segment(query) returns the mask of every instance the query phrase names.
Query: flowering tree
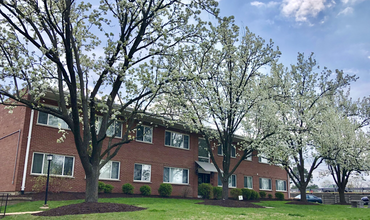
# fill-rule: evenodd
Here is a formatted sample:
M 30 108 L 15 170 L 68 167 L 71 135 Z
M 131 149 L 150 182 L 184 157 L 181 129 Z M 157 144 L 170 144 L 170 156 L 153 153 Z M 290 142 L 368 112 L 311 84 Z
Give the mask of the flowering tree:
M 276 108 L 269 99 L 267 80 L 266 76 L 260 72 L 260 68 L 276 61 L 280 54 L 279 50 L 274 49 L 271 40 L 268 44 L 261 38 L 256 36 L 247 29 L 239 42 L 239 29 L 233 22 L 233 18 L 223 18 L 217 27 L 211 27 L 207 37 L 202 39 L 197 45 L 186 45 L 182 51 L 186 51 L 168 59 L 164 63 L 191 80 L 176 82 L 167 92 L 172 95 L 160 95 L 156 108 L 159 113 L 180 121 L 191 130 L 203 135 L 210 157 L 216 168 L 223 187 L 222 199 L 228 199 L 228 180 L 239 165 L 261 142 L 273 134 L 275 129 L 274 114 Z M 217 164 L 213 152 L 217 144 L 222 146 L 223 162 Z M 234 146 L 242 152 L 235 166 L 231 167 L 230 162 Z M 244 131 L 244 136 L 237 141 L 237 130 Z
M 155 66 L 156 56 L 168 53 L 170 49 L 182 42 L 187 42 L 201 35 L 202 23 L 198 16 L 202 10 L 217 14 L 217 2 L 212 0 L 202 1 L 192 0 L 184 3 L 179 0 L 120 0 L 116 1 L 102 0 L 99 5 L 69 0 L 42 0 L 38 1 L 28 0 L 0 0 L 0 54 L 0 78 L 2 82 L 0 86 L 0 95 L 1 103 L 12 107 L 18 105 L 24 106 L 59 117 L 68 125 L 73 135 L 77 151 L 86 174 L 86 202 L 97 202 L 99 170 L 111 159 L 115 156 L 124 143 L 128 143 L 132 138 L 129 134 L 135 126 L 135 118 L 146 109 L 163 85 L 179 78 L 178 74 L 166 72 L 157 72 Z M 109 146 L 103 148 L 103 142 L 108 128 L 113 125 L 117 117 L 125 122 L 126 127 L 123 131 L 122 140 L 118 142 L 110 142 Z M 58 103 L 58 108 L 53 108 L 43 104 L 43 99 L 47 93 Z M 98 115 L 102 117 L 97 128 Z M 192 18 L 192 25 L 188 22 Z
M 281 129 L 279 133 L 270 144 L 275 148 L 266 148 L 261 151 L 274 163 L 282 165 L 288 173 L 290 178 L 300 191 L 302 200 L 306 202 L 306 189 L 312 177 L 312 172 L 322 163 L 324 159 L 318 152 L 318 148 L 323 147 L 319 145 L 313 134 L 317 129 L 319 125 L 326 122 L 325 113 L 330 106 L 329 101 L 338 89 L 349 84 L 355 78 L 352 76 L 344 76 L 342 71 L 336 71 L 336 78 L 332 78 L 332 71 L 325 69 L 319 73 L 315 72 L 316 61 L 313 58 L 313 54 L 306 59 L 303 54 L 298 54 L 297 65 L 291 65 L 291 71 L 281 65 L 274 65 L 272 69 L 272 76 L 276 84 L 281 85 L 277 87 L 276 91 L 280 96 L 286 98 L 280 103 L 281 107 L 277 115 L 281 124 Z M 304 174 L 307 167 L 308 173 Z
M 370 170 L 370 159 L 369 161 L 370 147 L 369 134 L 364 132 L 362 128 L 368 124 L 369 115 L 361 115 L 358 113 L 364 113 L 368 110 L 360 110 L 362 106 L 367 107 L 369 99 L 364 99 L 360 102 L 351 102 L 348 98 L 348 96 L 343 99 L 342 92 L 335 101 L 334 108 L 330 110 L 326 117 L 327 121 L 320 126 L 317 132 L 317 137 L 318 143 L 322 146 L 319 150 L 321 155 L 326 159 L 325 161 L 328 166 L 329 172 L 338 187 L 340 203 L 346 203 L 344 194 L 350 175 L 352 174 Z M 342 101 L 347 100 L 346 103 Z

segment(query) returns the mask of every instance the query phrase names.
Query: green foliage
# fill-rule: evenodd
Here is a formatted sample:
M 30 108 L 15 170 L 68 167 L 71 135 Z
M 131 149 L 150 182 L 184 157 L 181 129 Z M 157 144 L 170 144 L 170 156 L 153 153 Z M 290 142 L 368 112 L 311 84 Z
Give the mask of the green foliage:
M 242 190 L 237 188 L 232 189 L 230 190 L 230 194 L 232 199 L 238 199 L 238 196 L 241 195 L 242 195 Z
M 276 191 L 275 196 L 278 200 L 284 200 L 284 194 L 281 192 L 277 192 Z
M 240 190 L 242 190 L 243 199 L 246 200 L 250 200 L 251 198 L 252 190 L 244 188 Z
M 142 195 L 147 195 L 145 196 L 151 195 L 151 187 L 147 185 L 144 185 L 140 187 L 140 191 Z
M 172 185 L 167 183 L 162 183 L 159 188 L 158 190 L 158 194 L 159 192 L 160 196 L 165 197 L 169 197 L 171 195 L 172 191 Z
M 122 192 L 125 194 L 133 194 L 134 188 L 132 185 L 133 184 L 127 183 L 123 185 L 122 188 Z
M 250 200 L 255 200 L 260 198 L 259 193 L 253 190 L 251 190 L 251 195 Z
M 104 193 L 111 193 L 114 187 L 112 185 L 108 184 L 106 184 L 104 188 Z
M 259 194 L 261 198 L 265 198 L 266 196 L 266 192 L 262 191 L 260 191 Z
M 273 198 L 272 194 L 268 194 L 268 198 L 271 199 Z
M 213 198 L 216 199 L 221 199 L 222 197 L 222 187 L 213 187 Z
M 98 184 L 98 192 L 103 192 L 105 187 L 105 184 L 104 183 L 99 181 Z
M 203 183 L 199 185 L 198 190 L 198 194 L 202 196 L 203 199 L 209 199 L 213 197 L 213 186 L 211 184 L 207 183 Z

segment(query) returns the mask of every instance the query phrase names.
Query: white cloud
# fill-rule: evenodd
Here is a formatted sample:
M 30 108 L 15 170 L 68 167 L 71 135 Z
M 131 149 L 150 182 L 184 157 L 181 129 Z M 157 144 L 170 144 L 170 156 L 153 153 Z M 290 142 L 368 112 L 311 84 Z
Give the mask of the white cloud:
M 345 9 L 338 13 L 338 16 L 342 14 L 345 15 L 352 14 L 354 10 L 352 7 L 346 7 Z
M 353 5 L 361 2 L 365 0 L 342 0 L 343 5 L 344 4 L 348 4 Z
M 282 14 L 288 17 L 294 16 L 296 21 L 302 22 L 306 22 L 308 21 L 308 17 L 316 17 L 318 13 L 333 5 L 333 2 L 328 2 L 330 3 L 326 4 L 326 0 L 283 0 L 282 5 Z
M 261 7 L 273 7 L 280 4 L 279 2 L 271 1 L 266 4 L 266 3 L 261 2 L 257 1 L 254 1 L 250 3 L 252 6 Z
M 370 56 L 366 57 L 369 59 L 370 59 Z

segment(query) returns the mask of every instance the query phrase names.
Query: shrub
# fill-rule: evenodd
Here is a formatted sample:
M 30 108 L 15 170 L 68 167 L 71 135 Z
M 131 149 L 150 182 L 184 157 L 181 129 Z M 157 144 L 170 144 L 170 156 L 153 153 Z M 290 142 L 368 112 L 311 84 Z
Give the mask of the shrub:
M 134 188 L 132 185 L 133 184 L 127 183 L 123 185 L 122 188 L 122 192 L 125 194 L 133 194 Z
M 249 189 L 242 189 L 242 193 L 244 200 L 250 200 L 251 198 L 252 191 Z
M 262 191 L 260 191 L 259 194 L 261 198 L 265 198 L 266 196 L 266 192 Z
M 242 190 L 237 188 L 235 188 L 230 191 L 231 198 L 236 199 L 238 199 L 238 196 L 241 195 L 242 195 Z
M 169 197 L 171 195 L 172 191 L 172 185 L 167 183 L 162 183 L 159 188 L 158 190 L 158 194 L 159 192 L 160 196 L 165 197 Z
M 203 199 L 209 199 L 213 197 L 213 186 L 211 184 L 207 183 L 203 183 L 199 185 L 198 190 L 198 194 L 202 196 Z
M 276 191 L 275 196 L 278 200 L 284 200 L 284 194 L 281 192 L 277 192 Z
M 268 198 L 271 199 L 272 199 L 273 195 L 272 197 L 272 194 L 268 194 Z
M 99 181 L 98 184 L 98 192 L 103 192 L 105 187 L 105 184 L 104 183 Z
M 114 187 L 112 185 L 108 184 L 106 184 L 104 188 L 104 193 L 111 193 Z
M 151 195 L 151 187 L 147 185 L 144 185 L 140 187 L 140 190 L 141 194 L 146 196 Z
M 216 199 L 221 199 L 222 197 L 222 187 L 213 187 L 213 198 Z
M 257 192 L 253 190 L 251 190 L 251 195 L 250 199 L 253 200 L 259 199 L 259 195 L 258 192 Z

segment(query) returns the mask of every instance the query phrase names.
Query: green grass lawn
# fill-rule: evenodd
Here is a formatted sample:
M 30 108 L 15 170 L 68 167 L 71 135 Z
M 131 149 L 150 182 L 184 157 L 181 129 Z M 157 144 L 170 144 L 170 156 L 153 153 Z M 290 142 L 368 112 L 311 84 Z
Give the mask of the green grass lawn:
M 366 208 L 361 209 L 348 206 L 338 205 L 290 205 L 280 201 L 264 201 L 256 204 L 272 208 L 259 209 L 247 208 L 230 208 L 215 206 L 210 206 L 195 204 L 200 200 L 176 199 L 144 198 L 113 198 L 111 199 L 99 199 L 99 202 L 121 203 L 139 206 L 148 208 L 147 210 L 134 212 L 114 213 L 109 213 L 82 215 L 51 217 L 43 217 L 33 216 L 29 214 L 14 216 L 8 216 L 4 218 L 5 220 L 12 219 L 25 219 L 29 220 L 36 219 L 87 219 L 91 220 L 98 219 L 133 219 L 137 220 L 142 219 L 270 219 L 361 219 L 370 219 L 370 209 Z M 34 211 L 38 211 L 44 202 L 37 201 L 35 202 L 27 202 L 7 207 L 7 212 Z M 52 201 L 48 202 L 50 208 L 76 203 L 82 202 L 82 200 L 73 200 L 71 201 Z

